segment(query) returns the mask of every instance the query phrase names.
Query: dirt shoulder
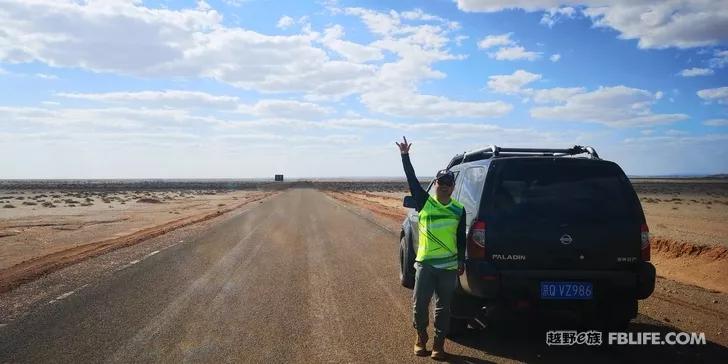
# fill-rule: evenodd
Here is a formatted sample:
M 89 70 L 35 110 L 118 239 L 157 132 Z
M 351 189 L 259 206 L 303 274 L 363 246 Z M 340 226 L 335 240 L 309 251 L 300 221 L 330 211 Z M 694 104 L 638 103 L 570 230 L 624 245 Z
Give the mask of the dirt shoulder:
M 211 191 L 103 192 L 98 193 L 37 191 L 33 192 L 22 192 L 0 196 L 0 200 L 15 202 L 18 207 L 0 209 L 0 292 L 4 292 L 39 277 L 72 264 L 156 237 L 186 226 L 209 220 L 271 195 L 274 192 L 249 191 L 219 192 Z

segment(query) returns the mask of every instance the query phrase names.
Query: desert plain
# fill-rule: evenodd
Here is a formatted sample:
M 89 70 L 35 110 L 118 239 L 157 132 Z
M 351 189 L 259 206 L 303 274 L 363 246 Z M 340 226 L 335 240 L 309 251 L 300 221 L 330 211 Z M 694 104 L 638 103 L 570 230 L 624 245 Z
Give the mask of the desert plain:
M 50 181 L 6 181 L 0 184 L 0 292 L 6 291 L 60 268 L 124 247 L 137 244 L 149 239 L 186 226 L 201 223 L 259 200 L 272 194 L 270 190 L 265 191 L 256 183 L 238 183 L 232 189 L 229 183 L 211 182 L 131 181 L 126 182 Z
M 409 193 L 403 180 L 314 180 L 289 183 L 265 183 L 214 181 L 126 181 L 104 182 L 62 181 L 15 181 L 0 183 L 0 276 L 7 273 L 14 267 L 64 252 L 72 252 L 75 260 L 84 259 L 84 254 L 98 255 L 121 246 L 127 246 L 180 227 L 196 223 L 238 208 L 288 187 L 304 187 L 321 189 L 335 199 L 366 210 L 396 230 L 408 210 L 402 206 L 402 198 Z M 639 197 L 650 229 L 652 245 L 652 259 L 660 276 L 728 294 L 728 183 L 727 179 L 633 179 L 632 183 Z

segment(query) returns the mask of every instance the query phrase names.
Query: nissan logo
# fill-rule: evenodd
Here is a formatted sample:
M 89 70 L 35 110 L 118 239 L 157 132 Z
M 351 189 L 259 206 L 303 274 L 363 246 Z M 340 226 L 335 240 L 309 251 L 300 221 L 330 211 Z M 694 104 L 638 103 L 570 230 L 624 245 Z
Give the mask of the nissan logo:
M 568 245 L 572 243 L 573 241 L 572 237 L 570 235 L 566 234 L 565 234 L 561 236 L 559 240 L 560 240 L 561 244 L 566 245 Z

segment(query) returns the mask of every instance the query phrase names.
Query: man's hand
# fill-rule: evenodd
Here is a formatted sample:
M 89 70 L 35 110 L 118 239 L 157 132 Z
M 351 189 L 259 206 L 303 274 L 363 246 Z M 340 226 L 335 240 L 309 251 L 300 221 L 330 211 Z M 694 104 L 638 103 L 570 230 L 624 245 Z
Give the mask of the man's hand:
M 412 144 L 407 142 L 406 137 L 403 136 L 403 142 L 401 143 L 396 142 L 394 143 L 398 146 L 401 153 L 402 154 L 408 154 L 409 152 L 409 150 Z
M 459 276 L 463 274 L 465 269 L 464 263 L 462 262 L 458 262 L 458 274 Z

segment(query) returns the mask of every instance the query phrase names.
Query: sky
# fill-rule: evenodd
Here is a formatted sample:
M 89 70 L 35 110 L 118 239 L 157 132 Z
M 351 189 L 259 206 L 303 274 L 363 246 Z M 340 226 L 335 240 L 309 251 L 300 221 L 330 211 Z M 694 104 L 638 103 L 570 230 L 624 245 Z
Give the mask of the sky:
M 411 157 L 418 175 L 431 176 L 457 153 L 487 146 L 564 148 L 576 145 L 592 145 L 603 159 L 615 161 L 630 175 L 728 174 L 728 1 L 624 0 L 548 0 L 310 1 L 234 0 L 183 1 L 99 0 L 0 0 L 0 179 L 33 178 L 267 178 L 278 172 L 290 177 L 395 177 L 403 174 L 396 142 L 405 135 L 412 144 Z

